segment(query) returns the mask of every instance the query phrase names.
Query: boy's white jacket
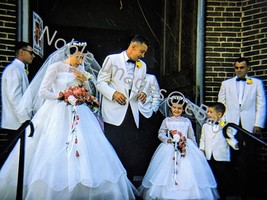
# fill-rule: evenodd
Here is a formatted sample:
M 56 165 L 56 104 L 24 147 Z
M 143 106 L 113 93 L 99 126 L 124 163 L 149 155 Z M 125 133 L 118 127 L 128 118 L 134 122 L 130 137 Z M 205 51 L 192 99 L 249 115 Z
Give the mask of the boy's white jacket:
M 230 161 L 230 148 L 224 136 L 222 131 L 222 127 L 219 125 L 214 124 L 210 123 L 204 123 L 202 127 L 201 135 L 199 145 L 199 149 L 203 150 L 205 153 L 206 159 L 209 160 L 213 157 L 216 161 Z

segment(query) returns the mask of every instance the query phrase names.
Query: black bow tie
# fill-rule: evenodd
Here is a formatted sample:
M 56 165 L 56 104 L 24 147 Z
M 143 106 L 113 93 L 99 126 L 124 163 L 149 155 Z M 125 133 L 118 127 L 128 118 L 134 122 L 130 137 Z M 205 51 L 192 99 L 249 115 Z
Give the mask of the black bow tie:
M 246 78 L 238 78 L 240 77 L 236 78 L 236 81 L 246 81 Z
M 135 64 L 136 62 L 136 61 L 129 59 L 128 58 L 127 62 Z

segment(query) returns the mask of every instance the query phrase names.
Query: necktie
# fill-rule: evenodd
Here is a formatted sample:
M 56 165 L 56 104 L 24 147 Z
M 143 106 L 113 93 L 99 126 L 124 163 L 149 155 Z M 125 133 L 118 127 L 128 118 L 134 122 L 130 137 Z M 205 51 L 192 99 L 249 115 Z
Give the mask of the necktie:
M 136 61 L 128 59 L 127 62 L 135 64 L 136 62 Z
M 240 77 L 236 78 L 236 81 L 246 81 L 246 78 L 238 78 Z

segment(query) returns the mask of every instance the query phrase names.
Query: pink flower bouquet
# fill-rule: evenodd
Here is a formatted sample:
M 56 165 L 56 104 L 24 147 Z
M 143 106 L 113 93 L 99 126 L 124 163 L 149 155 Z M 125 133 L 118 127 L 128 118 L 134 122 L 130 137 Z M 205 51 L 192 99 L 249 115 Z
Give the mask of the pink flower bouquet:
M 58 100 L 62 100 L 68 104 L 73 106 L 80 105 L 84 103 L 86 103 L 91 109 L 95 110 L 99 108 L 100 104 L 100 103 L 94 96 L 89 93 L 87 89 L 82 86 L 70 86 L 69 88 L 63 91 L 60 91 L 59 94 Z

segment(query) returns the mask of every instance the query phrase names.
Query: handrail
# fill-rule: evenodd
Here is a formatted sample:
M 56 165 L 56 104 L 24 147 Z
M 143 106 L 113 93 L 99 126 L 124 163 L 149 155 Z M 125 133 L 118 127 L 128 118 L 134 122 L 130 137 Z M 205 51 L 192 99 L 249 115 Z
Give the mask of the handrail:
M 26 120 L 17 130 L 3 129 L 1 129 L 1 131 L 10 132 L 15 132 L 17 133 L 16 136 L 5 149 L 2 153 L 1 152 L 0 158 L 4 156 L 5 153 L 11 151 L 12 149 L 10 148 L 14 148 L 14 144 L 20 139 L 20 146 L 19 165 L 18 174 L 17 191 L 17 195 L 16 199 L 18 200 L 22 200 L 23 198 L 23 185 L 24 171 L 25 145 L 25 130 L 29 125 L 31 131 L 28 137 L 32 137 L 34 132 L 34 127 L 31 121 L 30 120 Z
M 30 125 L 31 129 L 31 132 L 29 136 L 27 137 L 32 137 L 34 132 L 34 128 L 32 122 L 29 120 L 25 121 L 19 128 L 20 129 L 14 130 L 8 129 L 4 129 L 0 128 L 1 132 L 16 132 L 17 134 L 15 138 L 14 138 L 0 155 L 0 158 L 3 157 L 5 153 L 10 151 L 12 147 L 18 140 L 21 136 L 22 132 L 26 129 L 26 127 Z
M 246 134 L 259 142 L 266 146 L 267 146 L 267 143 L 259 138 L 255 136 L 255 135 L 250 132 L 246 130 L 234 123 L 227 123 L 223 128 L 223 133 L 225 138 L 228 138 L 226 131 L 228 127 L 232 127 Z

